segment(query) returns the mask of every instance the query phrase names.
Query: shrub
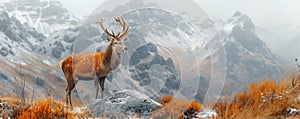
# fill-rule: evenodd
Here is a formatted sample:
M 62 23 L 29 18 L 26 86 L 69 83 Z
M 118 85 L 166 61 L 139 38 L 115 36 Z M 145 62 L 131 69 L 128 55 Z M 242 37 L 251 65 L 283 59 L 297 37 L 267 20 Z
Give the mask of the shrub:
M 171 118 L 169 119 L 178 118 L 183 118 L 185 114 L 186 117 L 187 116 L 194 117 L 196 113 L 202 110 L 202 105 L 195 101 L 193 101 L 189 103 L 179 99 L 175 98 L 170 95 L 166 95 L 157 102 L 159 102 L 164 105 L 164 107 L 154 112 L 153 113 L 153 118 Z
M 286 79 L 282 79 L 282 83 L 278 83 L 274 80 L 268 80 L 250 85 L 247 89 L 248 91 L 242 92 L 244 93 L 237 94 L 232 97 L 234 97 L 232 102 L 217 103 L 213 106 L 216 111 L 217 109 L 218 117 L 223 118 L 241 118 L 245 117 L 250 118 L 283 118 L 289 116 L 287 113 L 288 108 L 294 108 L 298 109 L 300 106 L 300 101 L 297 101 L 297 97 L 300 92 L 300 86 L 299 84 L 292 88 L 292 80 L 296 76 L 292 75 Z
M 49 118 L 49 119 L 54 118 L 74 118 L 74 113 L 70 112 L 66 109 L 64 108 L 64 104 L 55 101 L 50 99 L 51 98 L 48 98 L 40 102 L 35 102 L 33 106 L 31 107 L 29 107 L 21 111 L 22 112 L 18 115 L 17 119 L 29 118 L 32 119 Z
M 161 104 L 165 106 L 170 102 L 171 102 L 172 98 L 173 99 L 172 95 L 166 95 L 159 101 L 160 103 Z
M 189 105 L 184 113 L 183 117 L 181 118 L 185 117 L 191 119 L 189 118 L 194 118 L 198 112 L 200 112 L 202 109 L 202 105 L 195 101 L 191 101 Z

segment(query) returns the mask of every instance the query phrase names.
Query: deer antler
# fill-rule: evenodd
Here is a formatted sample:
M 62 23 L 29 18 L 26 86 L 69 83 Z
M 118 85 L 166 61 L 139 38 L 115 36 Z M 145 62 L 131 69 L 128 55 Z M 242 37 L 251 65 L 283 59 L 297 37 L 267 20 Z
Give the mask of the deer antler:
M 98 22 L 97 22 L 105 33 L 113 37 L 115 37 L 113 30 L 112 29 L 112 33 L 108 32 L 108 29 L 106 28 L 104 28 L 102 21 L 102 19 L 99 19 Z
M 123 18 L 119 19 L 121 18 L 116 17 L 115 20 L 120 23 L 123 28 L 122 33 L 120 33 L 116 36 L 120 39 L 125 35 L 127 34 L 129 30 L 129 26 L 126 27 L 126 24 Z
M 108 32 L 108 29 L 106 28 L 104 28 L 102 21 L 102 19 L 100 19 L 99 18 L 98 23 L 101 27 L 104 32 L 113 37 L 118 37 L 116 38 L 120 39 L 127 34 L 129 30 L 129 26 L 126 26 L 126 24 L 123 18 L 116 17 L 115 20 L 120 23 L 123 29 L 122 32 L 121 32 L 116 35 L 115 34 L 113 30 L 110 31 L 113 33 Z

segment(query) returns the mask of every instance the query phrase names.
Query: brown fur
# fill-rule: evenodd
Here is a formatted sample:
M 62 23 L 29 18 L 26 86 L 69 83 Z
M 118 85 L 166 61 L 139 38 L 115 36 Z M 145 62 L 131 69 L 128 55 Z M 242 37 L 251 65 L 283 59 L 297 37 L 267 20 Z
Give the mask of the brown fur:
M 63 71 L 65 76 L 67 80 L 67 84 L 66 91 L 67 92 L 66 97 L 66 101 L 67 105 L 69 100 L 72 108 L 71 97 L 71 92 L 74 88 L 77 82 L 76 77 L 87 77 L 94 78 L 95 83 L 99 84 L 101 88 L 101 97 L 103 98 L 104 83 L 105 79 L 110 72 L 112 71 L 109 65 L 111 64 L 103 64 L 102 61 L 104 57 L 106 54 L 106 52 L 96 52 L 92 54 L 78 54 L 72 55 L 61 61 L 60 62 L 60 66 Z M 98 89 L 96 91 L 98 94 Z M 97 94 L 96 97 L 97 99 Z
M 109 73 L 113 70 L 111 66 L 112 59 L 113 47 L 115 43 L 115 41 L 117 41 L 121 42 L 123 36 L 127 34 L 129 30 L 129 28 L 124 21 L 124 19 L 115 18 L 115 20 L 121 24 L 123 28 L 123 32 L 118 34 L 119 35 L 114 35 L 114 32 L 110 33 L 108 32 L 107 28 L 105 29 L 102 24 L 102 20 L 98 20 L 101 27 L 107 35 L 107 36 L 110 41 L 110 43 L 105 52 L 97 52 L 90 54 L 75 54 L 68 57 L 60 61 L 59 65 L 63 72 L 67 81 L 66 94 L 66 102 L 68 106 L 68 100 L 70 103 L 72 109 L 71 95 L 71 92 L 74 88 L 78 80 L 94 80 L 94 84 L 96 88 L 96 93 L 95 98 L 97 98 L 98 94 L 99 86 L 100 84 L 101 92 L 101 98 L 103 98 L 104 85 L 105 79 Z M 83 79 L 78 79 L 81 78 Z

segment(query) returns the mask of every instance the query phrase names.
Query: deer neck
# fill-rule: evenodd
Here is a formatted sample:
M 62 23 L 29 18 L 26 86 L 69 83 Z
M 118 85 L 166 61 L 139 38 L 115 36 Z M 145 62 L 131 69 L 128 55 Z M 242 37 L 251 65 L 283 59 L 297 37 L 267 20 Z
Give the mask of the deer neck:
M 113 51 L 112 44 L 113 46 L 112 41 L 106 49 L 104 56 L 102 60 L 102 62 L 105 67 L 109 67 L 111 64 L 112 55 Z
M 111 66 L 112 70 L 116 69 L 119 65 L 121 61 L 121 53 L 116 52 L 118 51 L 113 51 L 112 54 L 111 62 Z
M 116 51 L 114 51 L 112 47 L 113 43 L 113 41 L 106 49 L 105 54 L 102 60 L 103 65 L 109 70 L 112 70 L 117 68 L 120 63 L 121 59 L 121 53 L 119 53 Z

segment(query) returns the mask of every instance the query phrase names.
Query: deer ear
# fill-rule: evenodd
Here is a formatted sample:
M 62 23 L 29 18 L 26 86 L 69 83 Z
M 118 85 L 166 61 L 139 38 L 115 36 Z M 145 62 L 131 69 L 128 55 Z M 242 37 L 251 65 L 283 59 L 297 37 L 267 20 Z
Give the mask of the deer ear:
M 109 35 L 107 35 L 107 40 L 110 41 L 114 38 L 113 37 Z

